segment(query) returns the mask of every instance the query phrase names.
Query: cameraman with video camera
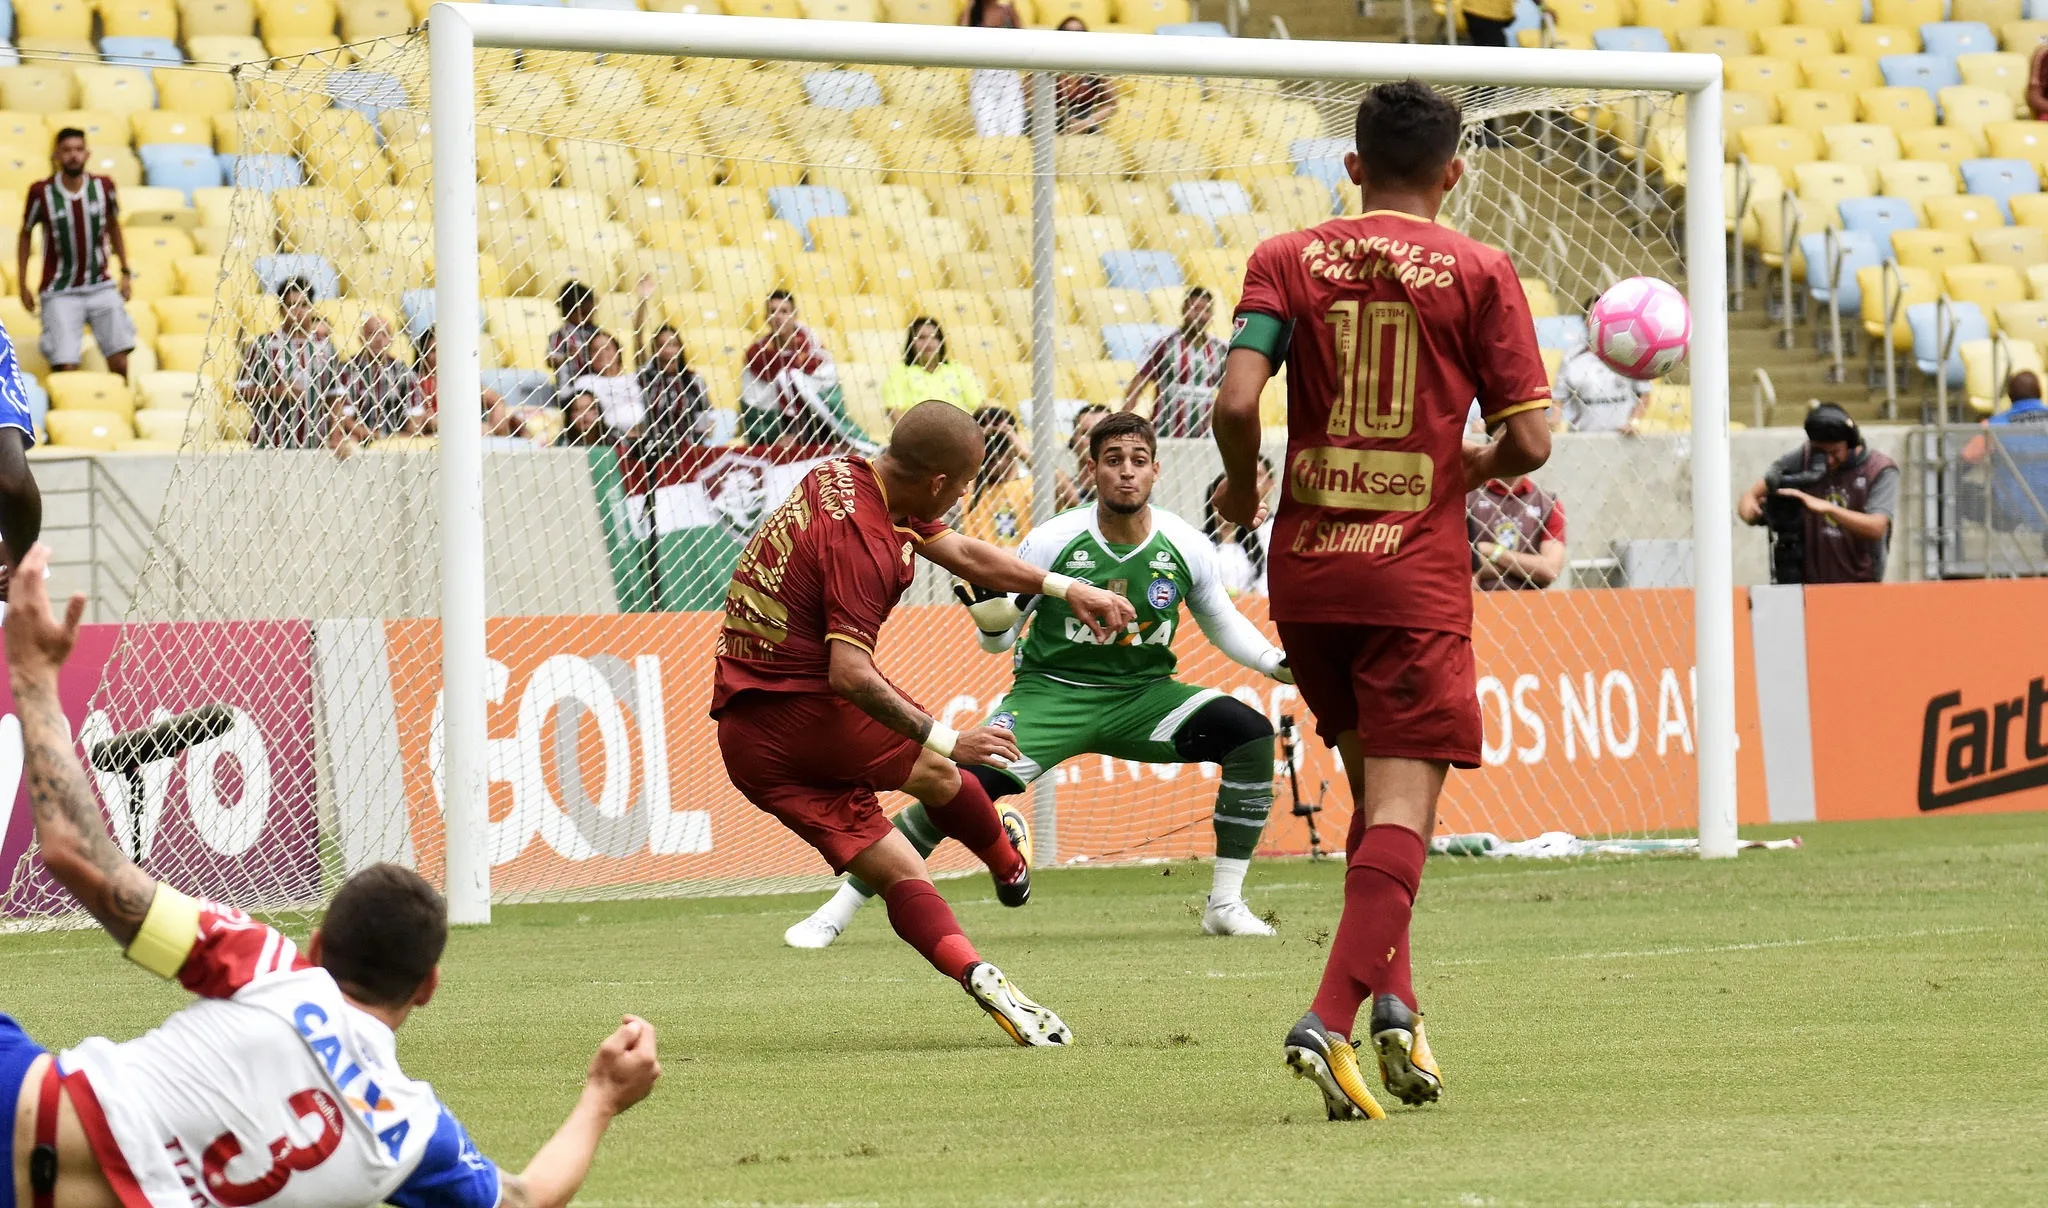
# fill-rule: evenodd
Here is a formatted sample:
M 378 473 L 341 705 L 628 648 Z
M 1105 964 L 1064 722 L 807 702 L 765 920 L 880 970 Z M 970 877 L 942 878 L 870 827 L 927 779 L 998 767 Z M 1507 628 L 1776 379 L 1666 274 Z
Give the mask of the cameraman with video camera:
M 1899 466 L 1884 453 L 1868 450 L 1856 422 L 1839 406 L 1821 403 L 1810 410 L 1803 427 L 1808 441 L 1779 459 L 1738 501 L 1737 513 L 1745 523 L 1770 527 L 1772 583 L 1876 582 L 1883 579 L 1892 521 L 1898 503 Z

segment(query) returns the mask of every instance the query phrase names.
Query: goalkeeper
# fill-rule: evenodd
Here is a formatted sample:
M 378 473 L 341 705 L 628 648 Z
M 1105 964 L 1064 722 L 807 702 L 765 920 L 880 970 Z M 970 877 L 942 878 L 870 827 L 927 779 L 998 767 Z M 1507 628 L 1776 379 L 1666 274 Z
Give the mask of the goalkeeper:
M 1032 530 L 1017 553 L 1028 562 L 1128 597 L 1137 619 L 1113 646 L 1103 647 L 1061 602 L 1042 597 L 1009 597 L 960 584 L 955 589 L 974 617 L 983 648 L 995 654 L 1015 647 L 1015 685 L 993 705 L 986 724 L 1011 728 L 1023 757 L 1004 769 L 964 765 L 961 771 L 979 778 L 992 799 L 1016 793 L 1068 758 L 1091 753 L 1147 763 L 1213 762 L 1221 767 L 1213 821 L 1217 856 L 1202 925 L 1206 934 L 1272 936 L 1273 932 L 1243 901 L 1242 884 L 1273 799 L 1274 729 L 1265 716 L 1222 691 L 1179 683 L 1172 644 L 1183 600 L 1209 640 L 1231 659 L 1286 684 L 1294 682 L 1284 655 L 1235 609 L 1218 577 L 1210 543 L 1180 517 L 1149 506 L 1159 471 L 1154 428 L 1146 418 L 1124 412 L 1104 417 L 1092 430 L 1083 477 L 1095 488 L 1095 506 L 1067 511 Z M 823 907 L 784 933 L 790 947 L 823 948 L 831 944 L 873 894 L 850 877 Z M 897 813 L 893 823 L 926 855 L 943 839 L 918 804 Z M 998 806 L 1014 835 L 1025 830 L 1014 806 Z

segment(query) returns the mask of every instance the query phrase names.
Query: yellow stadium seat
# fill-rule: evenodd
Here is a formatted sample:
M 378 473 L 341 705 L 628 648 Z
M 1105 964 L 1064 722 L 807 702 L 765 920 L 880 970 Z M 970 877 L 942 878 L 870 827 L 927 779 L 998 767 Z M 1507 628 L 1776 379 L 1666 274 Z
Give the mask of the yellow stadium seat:
M 2048 194 L 2035 193 L 2031 194 L 2016 194 L 2007 198 L 2007 204 L 2013 215 L 2014 224 L 2018 226 L 2048 229 Z
M 158 298 L 150 301 L 150 308 L 155 316 L 161 333 L 168 335 L 204 335 L 212 314 L 212 300 L 209 292 L 206 296 L 179 296 Z
M 1854 96 L 1848 92 L 1812 88 L 1790 89 L 1777 96 L 1779 123 L 1815 131 L 1823 131 L 1827 128 L 1855 122 L 1857 105 Z
M 1995 199 L 1976 195 L 1957 195 L 1942 197 L 1928 197 L 1921 205 L 1928 226 L 1937 231 L 1967 234 L 1972 232 L 2005 228 L 2004 216 Z
M 114 452 L 120 442 L 133 439 L 133 426 L 127 414 L 92 411 L 53 411 L 44 419 L 50 444 L 55 447 L 105 452 Z
M 1821 53 L 1799 60 L 1803 80 L 1808 88 L 1854 93 L 1883 85 L 1882 77 L 1875 61 L 1864 56 L 1827 53 Z
M 1712 19 L 1714 24 L 1748 30 L 1758 30 L 1784 24 L 1786 16 L 1784 0 L 1712 0 Z
M 207 336 L 203 333 L 174 333 L 168 332 L 157 337 L 155 344 L 161 371 L 194 372 L 200 370 L 205 358 Z M 197 301 L 197 299 L 156 299 L 158 303 L 169 301 Z
M 1332 217 L 1330 191 L 1319 181 L 1302 175 L 1259 179 L 1249 188 L 1257 210 L 1272 213 L 1296 227 L 1315 225 Z
M 134 392 L 126 378 L 113 373 L 76 370 L 49 374 L 45 380 L 52 410 L 100 412 L 128 415 L 134 411 Z
M 1874 171 L 1865 166 L 1828 162 L 1813 162 L 1797 165 L 1794 169 L 1795 190 L 1802 204 L 1808 207 L 1813 220 L 1804 228 L 1808 231 L 1840 226 L 1838 204 L 1844 200 L 1869 196 L 1874 192 Z
M 1303 224 L 1292 222 L 1276 214 L 1260 211 L 1247 214 L 1224 215 L 1215 220 L 1215 228 L 1222 248 L 1249 251 L 1266 239 L 1301 228 Z
M 1903 155 L 1910 159 L 1943 163 L 1954 169 L 1966 160 L 1982 157 L 1986 152 L 1981 130 L 1964 129 L 1951 130 L 1937 127 L 1902 131 L 1900 136 Z
M 41 113 L 55 113 L 75 108 L 75 83 L 72 69 L 53 65 L 0 67 L 0 107 L 20 112 Z
M 738 187 L 723 187 L 693 192 L 686 197 L 696 220 L 709 222 L 720 232 L 721 242 L 732 243 L 738 230 L 749 228 L 770 217 L 765 191 Z
M 179 33 L 178 9 L 173 0 L 102 0 L 98 6 L 103 28 L 103 37 L 154 36 L 177 40 Z
M 153 143 L 171 143 L 194 144 L 211 147 L 214 141 L 212 116 L 160 109 L 135 113 L 130 115 L 134 141 L 138 146 Z
M 640 180 L 642 186 L 681 194 L 716 187 L 722 165 L 718 159 L 691 148 L 643 146 L 637 149 L 641 171 Z
M 1756 220 L 1757 232 L 1756 245 L 1760 261 L 1771 271 L 1789 271 L 1796 280 L 1804 277 L 1804 261 L 1797 245 L 1801 235 L 1833 225 L 1838 216 L 1831 210 L 1825 214 L 1820 213 L 1820 203 L 1789 194 L 1782 194 L 1772 199 L 1753 199 L 1751 213 Z
M 936 214 L 956 219 L 978 230 L 983 222 L 1005 219 L 1019 213 L 1028 213 L 1030 208 L 1029 181 L 1012 179 L 969 184 L 934 185 L 924 190 Z
M 1119 218 L 1107 215 L 1055 216 L 1054 225 L 1056 247 L 1063 253 L 1095 259 L 1105 252 L 1128 250 L 1135 246 L 1125 222 Z
M 347 43 L 403 35 L 416 24 L 409 6 L 399 0 L 346 0 L 339 9 L 342 39 Z
M 1862 120 L 1887 125 L 1901 132 L 1936 126 L 1937 116 L 1933 101 L 1924 89 L 1907 86 L 1882 86 L 1865 89 L 1858 96 Z
M 1830 161 L 1841 164 L 1853 164 L 1873 169 L 1882 164 L 1899 160 L 1902 156 L 1898 136 L 1890 127 L 1873 123 L 1848 123 L 1826 126 L 1822 131 L 1826 155 Z
M 804 15 L 799 0 L 723 0 L 726 13 L 734 16 L 800 18 Z
M 200 55 L 198 47 L 189 45 L 191 39 L 215 36 L 254 36 L 256 29 L 256 9 L 252 0 L 182 0 L 180 7 L 183 32 L 193 57 L 199 61 L 209 61 Z
M 2015 114 L 2015 104 L 2005 93 L 1989 89 L 1967 86 L 1952 86 L 1938 90 L 1938 103 L 1943 115 L 1943 125 L 1959 128 L 1981 128 L 1991 123 L 2011 121 Z
M 261 62 L 269 56 L 261 40 L 250 34 L 223 34 L 192 36 L 188 41 L 189 51 L 195 63 L 224 64 L 230 65 L 248 62 Z M 232 80 L 228 80 L 230 99 L 228 108 L 232 108 Z M 176 73 L 189 76 L 203 74 L 194 70 Z M 168 69 L 158 69 L 163 75 L 175 74 Z
M 1905 26 L 1881 23 L 1850 26 L 1842 30 L 1843 48 L 1845 53 L 1863 56 L 1874 60 L 1887 55 L 1918 53 L 1921 45 L 1917 24 Z
M 14 28 L 18 44 L 23 39 L 45 37 L 89 39 L 93 32 L 93 5 L 85 0 L 21 0 L 14 7 Z
M 0 111 L 0 142 L 24 147 L 36 152 L 46 152 L 50 146 L 50 129 L 44 113 Z
M 1895 306 L 1896 321 L 1890 331 L 1895 348 L 1902 350 L 1912 347 L 1912 334 L 1906 320 L 1906 311 L 1909 306 L 1937 300 L 1941 291 L 1938 275 L 1929 269 L 1902 265 L 1891 271 L 1896 294 L 1888 299 L 1884 284 L 1885 270 L 1880 266 L 1868 266 L 1858 271 L 1857 278 L 1862 298 L 1862 323 L 1865 334 L 1872 339 L 1882 339 L 1886 333 L 1885 319 L 1888 301 Z
M 334 35 L 338 16 L 333 0 L 263 0 L 260 10 L 262 31 L 267 42 L 274 38 L 326 38 L 331 42 Z
M 1189 285 L 1207 288 L 1225 305 L 1241 293 L 1245 264 L 1250 249 L 1211 248 L 1189 250 L 1180 254 L 1180 262 Z
M 1708 23 L 1709 7 L 1707 0 L 1637 0 L 1633 13 L 1635 23 L 1665 31 L 1667 38 Z
M 1775 95 L 1732 91 L 1723 93 L 1723 109 L 1724 152 L 1731 160 L 1739 150 L 1739 132 L 1753 127 L 1774 124 L 1777 119 L 1777 99 Z M 1323 214 L 1328 215 L 1327 203 Z M 1320 184 L 1310 179 L 1310 184 Z M 1323 191 L 1327 199 L 1327 188 Z
M 135 186 L 121 190 L 119 199 L 123 226 L 131 231 L 156 227 L 169 227 L 190 230 L 198 225 L 198 212 L 187 203 L 182 191 L 176 189 Z
M 805 158 L 800 149 L 783 139 L 741 139 L 730 142 L 722 149 L 724 181 L 727 187 L 765 189 L 801 184 L 806 167 Z
M 1878 166 L 1880 191 L 1884 195 L 1913 201 L 1917 210 L 1923 212 L 1927 201 L 1955 196 L 1959 187 L 1957 173 L 1950 165 L 1937 161 L 1904 160 Z
M 1057 367 L 1061 380 L 1062 396 L 1115 406 L 1120 405 L 1125 386 L 1133 372 L 1125 363 L 1102 360 L 1064 362 Z
M 1836 29 L 1799 25 L 1785 25 L 1756 31 L 1759 51 L 1765 55 L 1802 64 L 1816 57 L 1834 54 L 1839 45 L 1839 33 Z
M 698 249 L 693 254 L 698 280 L 705 290 L 737 299 L 752 306 L 757 313 L 768 292 L 780 284 L 785 274 L 783 260 L 776 255 L 751 247 L 715 247 Z
M 938 25 L 950 25 L 956 22 L 958 5 L 951 0 L 883 0 L 884 18 L 890 22 Z
M 2039 347 L 2030 342 L 1994 335 L 1993 338 L 1958 342 L 1957 352 L 1964 366 L 1965 381 L 1964 392 L 1970 406 L 1979 415 L 1990 415 L 2005 392 L 2005 383 L 2013 373 L 2025 371 L 2039 375 L 2042 371 L 2042 354 Z
M 1789 14 L 1790 22 L 1796 25 L 1816 27 L 1839 31 L 1849 26 L 1861 23 L 1863 19 L 1861 0 L 1792 0 Z
M 1566 0 L 1552 8 L 1559 31 L 1588 33 L 1605 28 L 1628 24 L 1618 0 Z
M 1120 31 L 1091 25 L 1091 29 L 1098 29 L 1102 32 L 1151 33 L 1161 25 L 1184 23 L 1192 18 L 1189 0 L 1115 0 L 1115 25 L 1123 27 Z
M 2024 271 L 2029 287 L 2030 299 L 2034 301 L 2048 300 L 2048 265 L 2030 265 Z
M 854 136 L 867 139 L 888 152 L 900 143 L 951 142 L 950 138 L 941 132 L 941 123 L 932 109 L 886 104 L 849 111 L 821 111 L 841 114 L 851 127 Z
M 1995 316 L 1999 330 L 2010 339 L 2039 345 L 2048 344 L 2048 303 L 2034 300 L 2001 303 L 1996 307 Z
M 1726 57 L 1747 56 L 1757 49 L 1754 31 L 1723 26 L 1702 26 L 1696 28 L 1678 31 L 1676 42 L 1679 49 L 1689 53 L 1717 54 Z
M 1083 326 L 1098 328 L 1114 324 L 1148 323 L 1156 321 L 1155 309 L 1151 299 L 1143 291 L 1106 288 L 1075 289 L 1073 304 L 1074 319 Z
M 25 35 L 18 38 L 17 49 L 28 54 L 54 58 L 61 57 L 73 63 L 99 61 L 99 50 L 91 38 L 50 35 Z
M 1013 178 L 1028 176 L 1032 169 L 1032 148 L 1028 136 L 988 136 L 965 140 L 961 146 L 967 177 L 970 182 L 995 182 L 1007 177 Z
M 1740 132 L 1738 141 L 1744 155 L 1753 162 L 1789 171 L 1798 165 L 1819 159 L 1820 143 L 1816 132 L 1786 125 L 1764 125 L 1745 129 Z
M 1207 158 L 1198 143 L 1187 139 L 1146 139 L 1134 143 L 1131 148 L 1134 171 L 1158 179 L 1172 181 L 1205 179 L 1208 175 Z
M 2007 22 L 2021 20 L 2025 6 L 2021 0 L 1951 0 L 1949 11 L 1949 20 L 1982 22 L 1996 29 Z
M 1200 216 L 1168 213 L 1135 219 L 1129 223 L 1137 247 L 1154 251 L 1163 251 L 1178 254 L 1186 251 L 1215 249 L 1218 245 L 1217 235 L 1209 220 Z
M 2000 44 L 2003 51 L 2030 55 L 2034 47 L 2043 41 L 2048 41 L 2048 20 L 2029 19 L 2006 22 L 1999 27 Z
M 981 290 L 992 290 L 1022 287 L 1028 284 L 1027 266 L 1016 258 L 1001 253 L 983 252 L 952 252 L 945 257 L 947 277 L 954 287 Z
M 1994 316 L 1996 307 L 2003 303 L 2025 302 L 2028 296 L 2027 285 L 2020 269 L 2004 264 L 1968 264 L 1947 268 L 1941 273 L 1945 290 L 1954 301 L 1976 303 L 1989 319 Z
M 2024 159 L 2038 168 L 2048 163 L 2048 128 L 2033 120 L 1988 122 L 1981 130 L 1988 144 L 1990 154 L 1994 157 Z
M 1776 95 L 1799 86 L 1800 72 L 1794 65 L 1783 60 L 1757 55 L 1747 55 L 1726 59 L 1723 64 L 1724 86 L 1732 90 Z
M 1911 27 L 1916 29 L 1922 24 L 1944 21 L 1947 17 L 1946 0 L 1872 0 L 1872 19 L 1876 24 Z
M 2000 52 L 1958 55 L 1956 61 L 1963 85 L 1989 90 L 2004 95 L 2015 107 L 2024 106 L 2028 60 L 2027 56 L 2015 53 Z
M 1979 263 L 2010 266 L 2019 270 L 2036 263 L 2048 263 L 2048 229 L 2025 226 L 2002 226 L 1971 232 L 1971 241 Z
M 881 19 L 879 0 L 801 0 L 802 15 L 807 19 L 820 20 L 865 21 L 869 22 Z
M 1973 263 L 1976 255 L 1965 232 L 1924 229 L 1894 231 L 1891 235 L 1895 255 L 1902 266 L 1925 269 L 1937 273 L 1950 267 Z

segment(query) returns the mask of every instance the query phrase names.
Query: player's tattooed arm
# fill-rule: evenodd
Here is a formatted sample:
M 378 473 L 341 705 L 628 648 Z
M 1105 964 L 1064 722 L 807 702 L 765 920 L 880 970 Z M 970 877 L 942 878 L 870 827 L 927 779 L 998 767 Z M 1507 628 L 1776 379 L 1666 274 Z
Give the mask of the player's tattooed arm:
M 875 666 L 868 652 L 847 641 L 831 640 L 827 643 L 830 657 L 829 680 L 835 693 L 854 704 L 876 721 L 898 733 L 922 744 L 930 735 L 934 720 L 913 705 L 890 685 Z
M 72 597 L 62 618 L 53 613 L 47 592 L 48 547 L 38 543 L 28 551 L 15 573 L 5 627 L 8 663 L 24 747 L 24 766 L 41 860 L 51 873 L 124 947 L 134 939 L 154 899 L 156 884 L 112 842 L 76 753 L 58 692 L 59 672 L 76 641 L 85 601 L 83 595 Z

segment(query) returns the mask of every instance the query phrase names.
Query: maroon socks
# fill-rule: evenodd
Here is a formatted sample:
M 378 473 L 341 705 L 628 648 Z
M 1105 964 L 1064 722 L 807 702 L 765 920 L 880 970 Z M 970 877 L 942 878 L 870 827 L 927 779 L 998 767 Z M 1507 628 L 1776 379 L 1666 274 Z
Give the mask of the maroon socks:
M 1345 880 L 1345 904 L 1313 1009 L 1328 1030 L 1350 1036 L 1359 1006 L 1376 994 L 1395 994 L 1412 1010 L 1415 1006 L 1408 955 L 1408 932 L 1427 847 L 1419 834 L 1401 825 L 1368 826 L 1352 848 Z
M 962 932 L 949 905 L 928 880 L 902 880 L 882 892 L 892 928 L 944 975 L 956 982 L 979 958 L 976 949 Z

